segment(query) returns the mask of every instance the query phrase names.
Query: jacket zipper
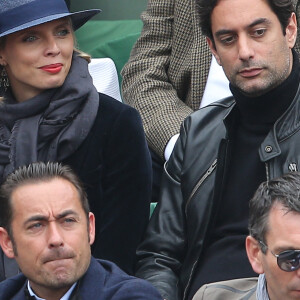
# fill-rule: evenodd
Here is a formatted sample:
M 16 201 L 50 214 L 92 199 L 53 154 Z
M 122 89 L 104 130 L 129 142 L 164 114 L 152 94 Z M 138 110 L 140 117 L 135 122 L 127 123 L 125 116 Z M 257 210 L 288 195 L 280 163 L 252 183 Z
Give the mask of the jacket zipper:
M 193 189 L 187 201 L 185 208 L 185 212 L 187 215 L 187 207 L 191 199 L 194 195 L 201 185 L 214 170 L 216 168 L 217 164 L 217 159 L 215 159 L 212 164 L 207 170 L 203 176 L 202 176 Z M 184 288 L 183 299 L 186 299 L 186 296 L 187 290 L 190 285 L 191 279 L 194 272 L 195 266 L 197 265 L 198 259 L 193 263 L 193 264 L 188 281 L 185 290 Z
M 190 286 L 191 279 L 192 275 L 194 272 L 195 267 L 198 261 L 198 258 L 194 263 L 191 270 L 188 282 L 187 283 L 186 287 L 184 291 L 183 298 L 183 300 L 185 300 L 187 295 L 186 295 L 188 287 Z
M 265 163 L 266 172 L 266 176 L 267 182 L 270 180 L 269 177 L 269 171 L 267 163 Z
M 198 188 L 199 188 L 204 181 L 212 172 L 215 168 L 217 163 L 217 159 L 215 159 L 215 160 L 210 167 L 206 172 L 200 179 L 194 188 L 189 198 L 188 199 L 186 207 Z M 190 274 L 189 279 L 186 286 L 185 291 L 184 289 L 183 299 L 186 299 L 187 288 L 189 287 L 194 269 L 198 261 L 198 258 L 193 264 Z M 269 164 L 265 163 L 266 175 L 267 181 L 269 181 L 269 172 L 268 165 Z
M 188 205 L 191 199 L 199 188 L 209 175 L 213 172 L 216 167 L 217 163 L 217 159 L 216 158 L 210 167 L 209 167 L 205 173 L 200 179 L 194 187 L 186 203 L 185 210 L 187 210 Z M 186 211 L 185 212 L 186 214 Z

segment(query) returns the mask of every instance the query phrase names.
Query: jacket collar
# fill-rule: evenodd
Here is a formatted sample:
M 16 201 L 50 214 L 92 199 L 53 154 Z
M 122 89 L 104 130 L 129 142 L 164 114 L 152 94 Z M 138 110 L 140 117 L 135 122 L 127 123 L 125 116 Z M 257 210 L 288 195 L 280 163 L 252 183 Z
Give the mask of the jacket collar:
M 298 90 L 295 97 L 293 101 L 289 107 L 284 113 L 275 123 L 272 129 L 267 136 L 261 146 L 259 150 L 260 156 L 262 161 L 266 161 L 277 156 L 281 154 L 281 150 L 279 144 L 283 140 L 294 134 L 295 132 L 299 130 L 300 126 L 300 89 L 298 85 Z
M 281 154 L 281 150 L 279 146 L 279 142 L 287 138 L 292 135 L 299 130 L 300 126 L 300 85 L 298 85 L 298 89 L 296 94 L 291 104 L 288 108 L 282 115 L 275 123 L 271 130 L 261 145 L 259 151 L 260 156 L 262 161 L 264 162 L 277 156 Z M 227 111 L 223 119 L 224 124 L 227 129 L 227 134 L 230 130 L 231 126 L 233 126 L 236 114 L 236 105 L 235 101 L 233 97 L 229 97 L 213 104 L 227 108 Z

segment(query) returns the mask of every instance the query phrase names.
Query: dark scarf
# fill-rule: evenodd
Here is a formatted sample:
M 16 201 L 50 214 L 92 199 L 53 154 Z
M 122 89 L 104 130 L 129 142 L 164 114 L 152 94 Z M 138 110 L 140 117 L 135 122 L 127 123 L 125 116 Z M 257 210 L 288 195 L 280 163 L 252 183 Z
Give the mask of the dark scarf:
M 59 88 L 47 90 L 36 96 L 28 100 L 21 103 L 16 102 L 10 90 L 5 96 L 5 100 L 0 105 L 0 183 L 10 173 L 19 166 L 26 165 L 32 162 L 41 161 L 61 161 L 76 151 L 88 134 L 93 124 L 97 114 L 99 102 L 98 93 L 92 82 L 92 79 L 88 71 L 87 61 L 74 53 L 71 68 L 67 77 L 63 85 Z

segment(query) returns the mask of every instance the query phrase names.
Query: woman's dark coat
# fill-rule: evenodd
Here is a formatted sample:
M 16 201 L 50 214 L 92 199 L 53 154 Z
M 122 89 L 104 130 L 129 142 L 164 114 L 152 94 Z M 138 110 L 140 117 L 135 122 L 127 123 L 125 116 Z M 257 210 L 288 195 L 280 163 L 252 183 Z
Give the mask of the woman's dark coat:
M 135 261 L 135 252 L 143 234 L 149 218 L 149 209 L 151 193 L 151 162 L 140 117 L 136 110 L 103 94 L 99 94 L 99 107 L 96 119 L 90 132 L 80 148 L 62 163 L 68 164 L 78 174 L 86 189 L 91 210 L 96 215 L 96 240 L 92 248 L 92 252 L 95 257 L 113 261 L 126 272 L 132 274 Z

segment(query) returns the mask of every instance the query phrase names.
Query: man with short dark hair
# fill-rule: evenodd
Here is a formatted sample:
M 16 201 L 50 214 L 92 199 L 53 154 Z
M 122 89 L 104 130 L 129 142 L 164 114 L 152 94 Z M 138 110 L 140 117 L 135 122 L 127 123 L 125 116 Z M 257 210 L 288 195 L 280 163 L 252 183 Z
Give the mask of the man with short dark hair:
M 0 245 L 8 258 L 15 258 L 22 273 L 3 281 L 0 285 L 0 300 L 23 300 L 28 299 L 43 300 L 91 300 L 120 300 L 161 299 L 157 291 L 147 282 L 127 275 L 113 263 L 103 260 L 97 260 L 91 257 L 90 245 L 95 241 L 95 217 L 90 211 L 86 195 L 79 180 L 70 168 L 57 163 L 33 163 L 28 166 L 21 167 L 8 176 L 0 189 Z
M 299 287 L 300 283 L 300 173 L 296 172 L 287 174 L 279 178 L 262 183 L 253 197 L 250 202 L 249 228 L 250 234 L 246 240 L 246 246 L 247 254 L 253 269 L 256 273 L 260 274 L 259 278 L 251 278 L 231 280 L 204 285 L 194 296 L 193 300 L 212 300 L 216 299 L 229 300 L 241 299 L 258 300 L 277 300 L 300 299 Z
M 199 21 L 211 51 L 229 79 L 233 96 L 214 103 L 192 114 L 183 122 L 180 135 L 170 159 L 165 166 L 160 201 L 150 221 L 145 237 L 138 250 L 137 276 L 148 280 L 158 288 L 164 298 L 168 300 L 190 300 L 203 284 L 237 278 L 252 277 L 256 275 L 249 263 L 245 249 L 245 239 L 248 234 L 248 223 L 249 201 L 261 182 L 272 179 L 290 171 L 299 171 L 300 155 L 300 102 L 299 81 L 300 77 L 299 58 L 294 49 L 297 33 L 297 21 L 292 0 L 198 0 Z

